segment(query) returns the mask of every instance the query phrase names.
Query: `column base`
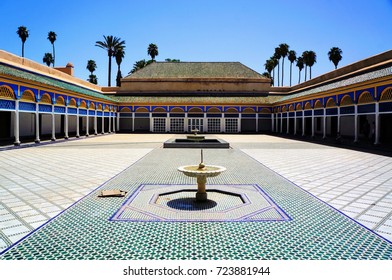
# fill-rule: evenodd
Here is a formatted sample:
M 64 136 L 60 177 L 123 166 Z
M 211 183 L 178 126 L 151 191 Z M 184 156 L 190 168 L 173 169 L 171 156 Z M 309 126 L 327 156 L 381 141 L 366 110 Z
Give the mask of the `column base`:
M 64 139 L 67 140 L 69 139 L 69 136 L 65 136 Z
M 80 135 L 77 135 L 74 137 L 79 138 L 80 138 Z
M 98 135 L 98 133 L 94 133 L 94 135 Z
M 37 144 L 39 144 L 40 143 L 40 139 L 36 139 L 34 142 Z
M 15 143 L 14 141 L 14 146 L 20 146 L 21 142 L 20 141 L 16 141 Z
M 56 138 L 51 138 L 51 141 L 56 141 Z
M 89 137 L 89 134 L 84 135 L 87 137 Z

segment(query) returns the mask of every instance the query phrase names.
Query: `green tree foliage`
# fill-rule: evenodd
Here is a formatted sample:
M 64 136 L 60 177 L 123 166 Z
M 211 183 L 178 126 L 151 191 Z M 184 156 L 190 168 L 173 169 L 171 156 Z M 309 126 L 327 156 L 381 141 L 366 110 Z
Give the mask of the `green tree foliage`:
M 150 44 L 149 45 L 147 51 L 148 55 L 150 56 L 152 61 L 155 61 L 155 57 L 158 56 L 159 52 L 158 54 L 158 49 L 157 45 L 156 45 L 152 43 Z
M 54 42 L 56 41 L 57 37 L 56 33 L 52 31 L 51 30 L 48 34 L 47 40 L 48 39 L 52 45 L 53 62 L 53 68 L 55 64 L 55 49 Z
M 51 53 L 45 53 L 43 58 L 43 62 L 49 67 L 50 67 L 50 65 L 54 63 L 54 61 L 53 57 Z
M 328 53 L 329 60 L 332 61 L 335 67 L 335 69 L 337 69 L 338 63 L 341 61 L 342 57 L 342 50 L 340 48 L 336 47 L 332 47 Z

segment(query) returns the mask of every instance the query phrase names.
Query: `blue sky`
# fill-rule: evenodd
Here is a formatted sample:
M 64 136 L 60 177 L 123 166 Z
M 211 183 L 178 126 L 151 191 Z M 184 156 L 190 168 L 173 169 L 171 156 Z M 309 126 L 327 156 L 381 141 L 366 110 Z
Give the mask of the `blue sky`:
M 196 1 L 178 0 L 123 0 L 109 1 L 98 0 L 68 1 L 24 0 L 1 0 L 0 5 L 2 20 L 0 27 L 0 49 L 16 54 L 21 56 L 21 41 L 16 32 L 18 26 L 25 25 L 31 33 L 25 44 L 25 57 L 41 63 L 44 53 L 52 51 L 51 45 L 47 38 L 47 32 L 52 31 L 57 33 L 56 50 L 56 66 L 63 66 L 72 61 L 75 67 L 75 76 L 84 79 L 88 78 L 89 73 L 86 69 L 87 60 L 94 59 L 98 66 L 96 73 L 99 85 L 107 85 L 107 69 L 108 59 L 105 51 L 95 46 L 95 42 L 103 39 L 103 35 L 114 35 L 126 41 L 126 55 L 121 66 L 123 77 L 131 70 L 135 60 L 148 59 L 147 48 L 150 43 L 155 43 L 159 49 L 158 62 L 168 58 L 175 58 L 184 61 L 238 61 L 261 73 L 265 71 L 264 64 L 280 43 L 286 43 L 299 54 L 306 50 L 314 50 L 317 55 L 317 63 L 313 66 L 312 77 L 334 70 L 333 64 L 329 60 L 327 54 L 331 47 L 340 47 L 343 52 L 343 59 L 338 66 L 343 66 L 379 53 L 392 49 L 392 0 L 365 1 L 361 0 L 300 0 L 296 1 L 284 0 L 200 0 Z M 288 84 L 289 62 L 285 60 L 285 85 Z M 112 84 L 115 84 L 116 64 L 113 60 Z M 296 67 L 293 74 L 293 81 L 298 81 L 298 72 Z

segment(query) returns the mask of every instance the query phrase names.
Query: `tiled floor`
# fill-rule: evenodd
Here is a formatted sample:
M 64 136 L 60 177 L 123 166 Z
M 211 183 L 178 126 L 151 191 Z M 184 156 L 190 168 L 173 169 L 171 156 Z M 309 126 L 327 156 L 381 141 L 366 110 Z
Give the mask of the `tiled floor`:
M 240 143 L 231 145 L 241 148 L 246 153 L 261 163 L 344 213 L 369 228 L 386 238 L 392 241 L 392 158 L 378 155 L 345 149 L 333 148 L 321 145 L 283 139 L 276 141 L 270 136 L 264 136 L 256 143 L 250 144 Z M 223 137 L 229 141 L 233 136 Z M 255 135 L 256 139 L 261 137 Z
M 179 238 L 188 239 L 178 234 L 178 230 L 216 230 L 215 242 L 219 242 L 218 227 L 229 228 L 245 236 L 245 232 L 257 233 L 261 230 L 271 229 L 269 225 L 254 223 L 250 226 L 240 225 L 236 228 L 230 225 L 207 226 L 202 224 L 169 226 L 151 225 L 146 228 L 141 224 L 130 226 L 120 222 L 109 224 L 107 216 L 114 214 L 122 203 L 109 204 L 114 200 L 97 200 L 94 191 L 66 211 L 62 211 L 98 187 L 105 188 L 121 185 L 131 191 L 142 183 L 187 184 L 194 182 L 172 170 L 179 164 L 197 161 L 197 157 L 187 156 L 192 150 L 180 155 L 178 151 L 167 149 L 155 149 L 173 135 L 111 135 L 30 148 L 0 151 L 0 252 L 30 233 L 61 212 L 59 216 L 31 235 L 12 250 L 21 256 L 33 256 L 27 252 L 34 251 L 30 244 L 42 243 L 41 257 L 45 256 L 46 246 L 56 248 L 53 233 L 57 232 L 60 239 L 65 228 L 71 226 L 75 236 L 67 235 L 57 242 L 68 242 L 65 246 L 80 244 L 81 240 L 72 240 L 77 237 L 91 243 L 94 238 L 86 236 L 85 227 L 90 228 L 92 220 L 107 233 L 116 227 L 119 233 L 131 227 L 142 236 L 148 234 L 159 235 L 168 230 Z M 291 182 L 323 200 L 387 239 L 392 240 L 391 201 L 392 160 L 387 157 L 306 143 L 262 135 L 218 135 L 231 143 L 235 150 L 211 151 L 214 155 L 209 158 L 206 151 L 205 162 L 218 161 L 229 166 L 225 176 L 210 183 L 239 184 L 249 184 L 258 183 L 276 196 L 278 202 L 293 210 L 294 222 L 284 230 L 281 237 L 274 228 L 275 240 L 295 247 L 293 241 L 301 235 L 295 231 L 304 226 L 302 218 L 295 222 L 306 213 L 295 213 L 299 209 L 307 209 L 300 202 L 292 201 L 298 195 L 309 200 Z M 268 258 L 307 258 L 341 258 L 376 256 L 371 251 L 358 252 L 341 243 L 345 240 L 333 240 L 326 239 L 335 250 L 322 252 L 315 251 L 309 256 L 302 255 L 304 249 L 293 251 L 288 256 L 280 246 L 274 252 L 254 250 L 239 248 L 235 250 L 247 252 L 251 256 L 257 252 Z M 313 206 L 328 214 L 332 224 L 336 222 L 336 229 L 332 229 L 331 234 L 336 234 L 342 224 L 348 223 L 344 233 L 352 232 L 355 244 L 375 244 L 380 252 L 388 252 L 388 245 L 358 228 L 336 211 L 330 212 L 315 200 Z M 321 231 L 319 237 L 312 236 L 318 232 L 308 232 L 302 236 L 301 246 L 313 246 L 325 248 L 309 240 L 324 238 Z M 128 248 L 126 256 L 142 258 L 152 254 L 143 255 L 135 248 Z M 219 252 L 215 257 L 236 258 L 242 256 L 230 251 Z M 131 236 L 126 246 L 136 245 L 138 236 Z M 172 258 L 163 252 L 156 249 L 156 256 Z M 291 197 L 281 197 L 279 186 Z M 59 258 L 73 258 L 71 254 L 58 254 Z M 178 251 L 178 256 L 190 258 L 186 253 Z M 200 253 L 199 258 L 210 258 L 208 254 Z M 108 257 L 119 258 L 114 250 Z M 78 224 L 86 225 L 79 234 Z M 227 160 L 231 157 L 235 158 L 235 164 Z M 274 186 L 264 185 L 267 180 Z M 172 240 L 177 244 L 183 240 Z M 57 252 L 49 258 L 56 258 Z M 125 172 L 119 173 L 131 165 Z M 257 238 L 252 235 L 247 238 Z

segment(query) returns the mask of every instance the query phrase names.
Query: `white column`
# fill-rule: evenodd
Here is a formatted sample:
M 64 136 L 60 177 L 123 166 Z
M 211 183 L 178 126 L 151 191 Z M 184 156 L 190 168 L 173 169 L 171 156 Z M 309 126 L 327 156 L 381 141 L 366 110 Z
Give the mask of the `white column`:
M 153 132 L 153 122 L 152 113 L 149 113 L 150 127 L 150 132 Z
M 54 110 L 54 106 L 52 103 L 52 111 L 51 115 L 52 125 L 52 134 L 51 141 L 56 141 L 55 132 L 55 117 Z
M 65 131 L 65 139 L 69 139 L 68 130 L 68 124 L 69 126 L 68 121 L 68 107 L 64 108 L 66 109 L 65 114 L 65 129 L 64 127 Z
M 111 111 L 109 111 L 108 122 L 108 133 L 111 133 Z
M 170 116 L 169 118 L 170 114 L 168 113 L 166 113 L 165 126 L 165 132 L 169 132 L 170 130 Z
M 19 101 L 17 98 L 15 101 L 15 118 L 14 131 L 14 135 L 15 139 L 14 144 L 15 146 L 19 146 L 20 145 L 19 132 Z
M 241 125 L 242 115 L 243 114 L 239 113 L 238 124 L 238 131 L 240 134 L 241 130 Z
M 257 113 L 255 114 L 256 118 L 255 116 L 256 120 L 256 132 L 259 132 L 259 114 Z
M 79 107 L 77 107 L 76 110 L 77 110 L 76 121 L 76 138 L 79 138 L 80 137 L 79 128 Z
M 132 116 L 132 132 L 136 131 L 135 130 L 135 114 L 133 111 Z
M 184 126 L 184 132 L 189 132 L 190 134 L 190 131 L 188 131 L 188 113 L 185 113 Z
M 220 125 L 221 123 L 220 127 L 221 126 L 220 132 L 225 133 L 225 119 L 223 114 L 225 113 L 222 113 L 221 120 Z
M 354 135 L 354 142 L 358 142 L 358 113 L 357 104 L 355 104 L 354 107 L 355 111 L 354 112 L 354 130 L 355 128 Z
M 87 113 L 86 118 L 86 137 L 89 137 L 89 109 L 87 109 L 86 112 Z
M 204 132 L 208 132 L 208 126 L 207 115 L 208 114 L 204 113 L 203 124 L 203 128 Z
M 305 112 L 306 111 L 302 110 L 302 136 L 305 136 Z
M 97 135 L 98 134 L 97 131 L 97 111 L 95 108 L 94 115 L 94 134 Z
M 327 119 L 326 112 L 326 108 L 324 108 L 323 111 L 323 139 L 327 138 L 326 137 L 326 117 Z
M 39 105 L 37 102 L 36 105 L 35 120 L 35 124 L 36 134 L 35 143 L 40 143 L 39 130 Z
M 374 136 L 375 140 L 374 141 L 374 145 L 376 145 L 380 144 L 379 137 L 380 139 L 380 124 L 379 107 L 379 103 L 378 100 L 375 104 L 375 118 L 374 129 Z
M 312 131 L 311 136 L 314 137 L 315 135 L 315 130 L 314 125 L 315 127 L 314 122 L 314 109 L 312 109 L 312 117 L 311 121 L 312 125 Z
M 294 135 L 296 135 L 297 125 L 297 113 L 295 110 L 294 115 Z
M 272 111 L 271 116 L 271 129 L 273 133 L 275 129 L 275 124 L 274 115 L 275 115 Z

